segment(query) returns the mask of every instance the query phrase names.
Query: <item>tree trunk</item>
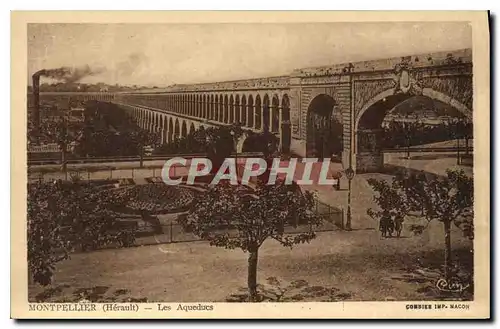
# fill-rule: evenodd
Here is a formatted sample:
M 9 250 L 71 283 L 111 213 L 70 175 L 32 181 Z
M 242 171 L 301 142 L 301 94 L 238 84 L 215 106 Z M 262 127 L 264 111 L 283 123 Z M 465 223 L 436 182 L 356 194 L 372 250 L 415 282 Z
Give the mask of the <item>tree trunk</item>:
M 250 252 L 248 260 L 248 280 L 247 280 L 249 296 L 249 301 L 252 302 L 256 302 L 257 300 L 257 273 L 258 253 L 258 249 L 254 249 L 256 250 L 250 251 Z
M 444 267 L 445 279 L 448 280 L 450 275 L 451 257 L 451 222 L 447 220 L 444 221 L 445 239 L 445 254 Z
M 465 138 L 465 155 L 468 156 L 469 154 L 469 138 Z

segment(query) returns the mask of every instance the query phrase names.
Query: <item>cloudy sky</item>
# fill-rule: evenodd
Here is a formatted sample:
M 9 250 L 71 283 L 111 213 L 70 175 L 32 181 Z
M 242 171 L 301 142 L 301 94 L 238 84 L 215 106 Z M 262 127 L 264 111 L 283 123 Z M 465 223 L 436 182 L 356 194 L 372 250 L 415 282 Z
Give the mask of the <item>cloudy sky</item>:
M 43 68 L 48 69 L 64 66 L 76 67 L 88 65 L 107 69 L 97 75 L 84 78 L 81 82 L 96 82 L 164 86 L 176 83 L 191 83 L 219 81 L 288 74 L 296 68 L 326 65 L 364 60 L 467 48 L 472 46 L 472 31 L 467 23 L 453 22 L 441 23 L 319 23 L 285 24 L 30 24 L 28 28 L 28 83 L 33 73 Z

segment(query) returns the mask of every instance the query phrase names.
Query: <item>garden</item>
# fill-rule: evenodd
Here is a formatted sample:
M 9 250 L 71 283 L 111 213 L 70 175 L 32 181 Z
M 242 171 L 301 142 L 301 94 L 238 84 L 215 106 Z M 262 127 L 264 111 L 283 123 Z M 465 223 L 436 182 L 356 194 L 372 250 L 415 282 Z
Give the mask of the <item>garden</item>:
M 141 214 L 145 212 L 149 214 L 164 214 L 181 212 L 187 210 L 193 200 L 195 195 L 195 191 L 175 186 L 170 186 L 163 183 L 148 183 L 150 184 L 127 186 L 115 188 L 112 192 L 118 201 L 117 205 L 113 208 L 118 212 L 132 214 Z

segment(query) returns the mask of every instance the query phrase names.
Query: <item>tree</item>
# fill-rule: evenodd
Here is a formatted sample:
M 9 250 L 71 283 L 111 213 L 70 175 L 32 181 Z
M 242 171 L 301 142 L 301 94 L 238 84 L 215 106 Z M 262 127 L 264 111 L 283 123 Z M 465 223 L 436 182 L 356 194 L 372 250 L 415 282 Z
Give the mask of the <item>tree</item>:
M 153 149 L 159 145 L 160 137 L 157 133 L 153 133 L 137 128 L 130 132 L 131 140 L 133 147 L 136 151 L 136 152 L 140 157 L 140 167 L 143 168 L 144 154 L 144 150 L 145 146 L 150 145 L 148 146 L 153 146 Z
M 381 209 L 380 211 L 367 210 L 370 216 L 380 219 L 386 216 L 393 218 L 400 216 L 406 216 L 411 210 L 421 210 L 424 218 L 429 222 L 436 220 L 443 223 L 445 239 L 445 248 L 444 271 L 447 280 L 450 276 L 451 254 L 451 225 L 453 224 L 460 228 L 466 236 L 473 237 L 473 203 L 474 194 L 473 179 L 467 176 L 463 170 L 453 170 L 447 169 L 445 177 L 441 176 L 428 177 L 422 174 L 410 176 L 398 175 L 394 177 L 391 186 L 385 181 L 369 179 L 369 184 L 379 194 L 374 196 L 375 201 Z
M 309 192 L 301 192 L 296 185 L 286 185 L 280 180 L 274 185 L 266 185 L 259 182 L 254 190 L 240 186 L 229 185 L 225 182 L 209 188 L 203 198 L 197 199 L 187 217 L 180 220 L 181 225 L 198 236 L 209 241 L 211 245 L 228 249 L 234 249 L 238 248 L 248 253 L 248 272 L 247 283 L 250 302 L 257 302 L 257 274 L 258 252 L 265 240 L 271 238 L 279 242 L 283 246 L 291 248 L 297 244 L 308 242 L 315 238 L 313 227 L 321 223 L 321 219 L 314 210 L 315 201 L 313 195 Z M 295 227 L 302 223 L 308 223 L 308 232 L 293 235 L 285 233 L 285 227 L 290 226 Z
M 379 221 L 381 228 L 386 227 L 390 224 L 402 225 L 405 218 L 408 214 L 411 208 L 406 195 L 403 190 L 399 188 L 398 180 L 394 178 L 392 185 L 384 180 L 378 180 L 372 178 L 368 179 L 368 183 L 377 194 L 372 197 L 380 210 L 375 210 L 371 208 L 367 209 L 367 214 L 371 217 Z M 399 237 L 401 231 L 399 229 L 397 236 Z
M 453 224 L 462 229 L 466 235 L 472 238 L 473 234 L 473 215 L 474 193 L 473 178 L 467 176 L 463 170 L 452 170 L 448 169 L 446 172 L 446 177 L 440 177 L 433 179 L 426 180 L 423 185 L 424 207 L 424 216 L 428 221 L 437 220 L 443 223 L 445 238 L 445 255 L 444 266 L 445 278 L 448 279 L 450 275 L 451 255 L 451 225 Z
M 64 116 L 61 116 L 59 120 L 55 124 L 54 131 L 49 132 L 56 141 L 61 152 L 61 164 L 63 172 L 67 175 L 67 167 L 66 158 L 69 145 L 77 139 L 77 135 L 79 134 L 81 129 L 81 125 L 76 123 L 71 123 L 66 120 Z
M 120 229 L 119 224 L 109 206 L 114 202 L 109 193 L 104 193 L 96 187 L 86 184 L 73 183 L 68 181 L 55 181 L 51 183 L 37 183 L 28 185 L 27 215 L 28 227 L 28 267 L 30 276 L 36 282 L 42 285 L 50 284 L 52 276 L 56 263 L 69 257 L 70 253 L 77 249 L 83 250 L 94 249 L 107 244 L 126 240 L 133 232 Z
M 408 115 L 404 118 L 408 119 L 403 122 L 403 132 L 405 140 L 406 150 L 406 158 L 410 160 L 410 148 L 414 143 L 417 136 L 418 138 L 419 132 L 423 130 L 422 128 L 423 124 L 421 123 L 419 118 L 415 115 L 413 121 Z

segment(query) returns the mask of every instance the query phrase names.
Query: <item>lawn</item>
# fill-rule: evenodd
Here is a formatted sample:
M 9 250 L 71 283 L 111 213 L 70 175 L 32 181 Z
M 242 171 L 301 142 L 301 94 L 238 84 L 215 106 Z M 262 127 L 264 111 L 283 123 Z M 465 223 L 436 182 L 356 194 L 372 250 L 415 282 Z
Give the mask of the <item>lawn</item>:
M 222 302 L 246 283 L 247 267 L 246 255 L 240 250 L 227 250 L 210 246 L 205 242 L 190 242 L 97 251 L 72 255 L 71 259 L 58 263 L 52 287 L 45 288 L 30 284 L 29 295 L 31 302 L 45 290 L 50 301 L 66 301 L 75 300 L 74 294 L 86 289 L 94 292 L 90 299 L 97 301 L 122 301 L 126 298 L 145 298 L 149 301 L 177 302 L 214 301 Z M 266 241 L 259 252 L 258 281 L 263 284 L 267 277 L 276 277 L 284 282 L 302 279 L 313 285 L 339 288 L 340 292 L 350 294 L 350 300 L 420 300 L 433 298 L 430 286 L 434 285 L 435 281 L 423 282 L 414 271 L 421 267 L 434 267 L 442 263 L 444 239 L 441 225 L 435 222 L 420 236 L 411 236 L 406 231 L 403 238 L 381 239 L 378 231 L 369 230 L 322 232 L 309 244 L 297 246 L 292 250 L 284 248 L 271 240 Z M 462 237 L 460 231 L 453 231 L 452 241 L 455 256 L 465 267 L 470 267 L 472 242 Z

